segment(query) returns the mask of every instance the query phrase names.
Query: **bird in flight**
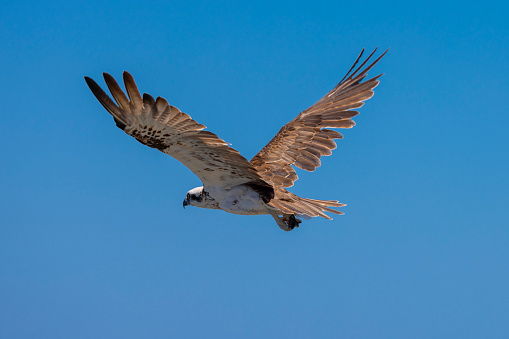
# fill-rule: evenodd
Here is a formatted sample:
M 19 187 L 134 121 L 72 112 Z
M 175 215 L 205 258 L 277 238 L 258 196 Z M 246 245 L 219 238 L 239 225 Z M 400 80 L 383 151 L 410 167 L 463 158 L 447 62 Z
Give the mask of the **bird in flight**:
M 282 230 L 290 231 L 301 224 L 300 216 L 307 219 L 318 216 L 333 219 L 325 213 L 344 214 L 332 208 L 346 206 L 335 200 L 318 200 L 299 197 L 285 189 L 292 186 L 298 177 L 293 166 L 311 172 L 321 165 L 320 156 L 329 156 L 336 145 L 334 140 L 343 138 L 342 134 L 329 128 L 351 128 L 356 124 L 350 119 L 358 114 L 357 109 L 364 105 L 364 101 L 371 98 L 382 74 L 364 81 L 368 71 L 385 55 L 387 51 L 368 64 L 376 49 L 357 67 L 363 55 L 363 49 L 351 68 L 341 81 L 321 99 L 281 128 L 269 143 L 249 161 L 215 134 L 205 130 L 205 126 L 197 122 L 161 97 L 154 98 L 148 94 L 141 95 L 130 73 L 124 71 L 123 76 L 127 96 L 112 76 L 104 72 L 105 82 L 115 101 L 110 98 L 93 79 L 85 77 L 86 82 L 97 99 L 113 117 L 117 127 L 143 144 L 161 151 L 180 161 L 202 180 L 203 186 L 189 190 L 182 204 L 211 209 L 219 209 L 233 214 L 250 215 L 270 214 Z

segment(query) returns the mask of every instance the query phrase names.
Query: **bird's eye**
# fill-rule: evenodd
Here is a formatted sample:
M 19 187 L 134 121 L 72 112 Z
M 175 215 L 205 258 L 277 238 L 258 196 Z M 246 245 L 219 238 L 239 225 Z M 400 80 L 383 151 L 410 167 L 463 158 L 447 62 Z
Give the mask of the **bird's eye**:
M 186 196 L 186 199 L 190 199 L 190 195 L 189 192 Z

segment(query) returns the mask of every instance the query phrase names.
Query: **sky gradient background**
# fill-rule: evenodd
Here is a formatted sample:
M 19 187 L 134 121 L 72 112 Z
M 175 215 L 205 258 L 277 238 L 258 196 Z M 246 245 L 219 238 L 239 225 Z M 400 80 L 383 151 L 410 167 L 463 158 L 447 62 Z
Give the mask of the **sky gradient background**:
M 509 338 L 509 223 L 507 219 L 508 188 L 509 28 L 506 3 L 432 1 L 414 4 L 403 2 L 251 2 L 119 2 L 113 1 L 4 2 L 0 19 L 0 87 L 1 112 L 0 155 L 0 338 L 395 338 Z M 102 84 L 103 70 L 118 78 L 125 69 L 132 73 L 141 91 L 165 98 L 230 143 L 249 159 L 287 122 L 321 97 L 341 79 L 362 48 L 392 48 L 369 75 L 384 74 L 373 98 L 368 101 L 332 157 L 323 158 L 322 167 L 312 174 L 301 170 L 293 192 L 308 198 L 336 199 L 349 205 L 332 221 L 314 218 L 292 232 L 282 232 L 270 216 L 243 217 L 218 211 L 180 207 L 187 191 L 202 183 L 175 159 L 141 145 L 120 131 L 86 86 L 83 76 L 88 75 Z

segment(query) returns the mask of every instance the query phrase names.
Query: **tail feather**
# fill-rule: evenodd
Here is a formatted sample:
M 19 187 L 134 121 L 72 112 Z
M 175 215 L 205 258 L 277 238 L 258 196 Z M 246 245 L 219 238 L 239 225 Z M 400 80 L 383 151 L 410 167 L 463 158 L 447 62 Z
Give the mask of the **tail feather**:
M 328 219 L 333 219 L 324 212 L 331 213 L 338 215 L 344 214 L 343 212 L 336 210 L 330 207 L 342 207 L 347 205 L 334 200 L 321 200 L 305 198 L 302 198 L 285 190 L 285 192 L 279 192 L 282 194 L 276 194 L 275 198 L 271 200 L 269 204 L 275 208 L 286 214 L 295 214 L 307 217 L 322 217 Z

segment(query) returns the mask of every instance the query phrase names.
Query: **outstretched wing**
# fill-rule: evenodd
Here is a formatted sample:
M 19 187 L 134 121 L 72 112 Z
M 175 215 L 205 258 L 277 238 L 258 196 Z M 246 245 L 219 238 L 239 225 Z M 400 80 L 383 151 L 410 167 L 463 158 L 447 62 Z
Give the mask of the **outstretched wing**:
M 249 183 L 256 186 L 260 186 L 272 189 L 272 187 L 263 181 L 252 164 L 216 135 L 208 131 L 204 131 L 205 126 L 196 122 L 188 115 L 171 105 L 163 98 L 159 97 L 155 100 L 148 94 L 141 95 L 132 77 L 128 72 L 124 72 L 123 77 L 129 100 L 112 76 L 104 72 L 104 79 L 111 93 L 117 104 L 89 77 L 85 77 L 86 82 L 96 97 L 104 107 L 113 117 L 118 127 L 145 145 L 155 148 L 175 158 L 186 166 L 201 179 L 205 186 L 218 186 L 231 187 L 236 185 Z
M 376 48 L 356 70 L 351 73 L 356 66 L 363 54 L 364 48 L 353 65 L 338 85 L 312 106 L 301 113 L 294 119 L 281 128 L 272 140 L 257 154 L 253 158 L 251 162 L 265 181 L 272 184 L 274 188 L 281 187 L 291 187 L 298 178 L 293 166 L 309 171 L 313 171 L 321 165 L 320 157 L 330 155 L 332 150 L 337 147 L 334 139 L 339 139 L 343 137 L 340 133 L 327 128 L 351 128 L 356 124 L 350 119 L 360 113 L 353 110 L 364 105 L 364 101 L 372 97 L 374 93 L 373 90 L 379 83 L 378 79 L 382 74 L 361 83 L 368 71 L 385 55 L 386 51 L 369 65 L 365 66 L 376 50 Z

